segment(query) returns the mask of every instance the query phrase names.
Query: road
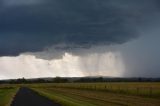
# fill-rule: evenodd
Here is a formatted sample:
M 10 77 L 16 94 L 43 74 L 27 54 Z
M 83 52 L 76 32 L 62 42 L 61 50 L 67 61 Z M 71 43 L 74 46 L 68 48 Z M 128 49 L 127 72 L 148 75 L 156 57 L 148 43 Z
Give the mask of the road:
M 41 96 L 35 92 L 27 88 L 24 87 L 20 88 L 20 89 L 16 95 L 11 105 L 12 106 L 62 106 L 58 104 L 53 102 L 53 101 L 50 100 L 42 96 Z

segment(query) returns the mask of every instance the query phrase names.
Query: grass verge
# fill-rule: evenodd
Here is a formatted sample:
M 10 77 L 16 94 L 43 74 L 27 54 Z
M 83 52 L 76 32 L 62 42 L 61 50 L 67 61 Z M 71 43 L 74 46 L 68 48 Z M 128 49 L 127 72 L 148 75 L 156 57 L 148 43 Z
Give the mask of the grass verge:
M 9 88 L 7 88 L 3 87 L 5 88 L 0 88 L 0 106 L 10 106 L 11 103 L 15 95 L 18 90 L 18 88 L 11 88 L 13 87 Z

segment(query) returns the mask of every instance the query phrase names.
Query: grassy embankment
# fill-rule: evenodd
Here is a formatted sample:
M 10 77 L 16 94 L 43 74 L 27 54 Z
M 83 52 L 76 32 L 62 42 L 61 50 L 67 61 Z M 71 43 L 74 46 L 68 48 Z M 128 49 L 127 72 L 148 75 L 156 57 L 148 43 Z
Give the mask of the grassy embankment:
M 10 106 L 11 101 L 12 103 L 13 98 L 18 90 L 18 87 L 13 87 L 6 85 L 8 86 L 2 85 L 0 85 L 0 106 Z
M 30 85 L 30 87 L 41 94 L 42 95 L 47 97 L 64 105 L 65 106 L 113 106 L 121 106 L 119 105 L 133 106 L 137 105 L 138 106 L 160 106 L 160 83 L 64 83 L 62 84 L 42 84 Z

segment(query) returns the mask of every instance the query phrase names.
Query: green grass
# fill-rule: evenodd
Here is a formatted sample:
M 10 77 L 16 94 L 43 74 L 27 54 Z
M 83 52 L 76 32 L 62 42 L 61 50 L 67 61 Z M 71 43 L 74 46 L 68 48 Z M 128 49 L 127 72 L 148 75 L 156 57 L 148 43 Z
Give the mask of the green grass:
M 4 106 L 8 105 L 11 101 L 16 92 L 19 87 L 28 87 L 34 90 L 39 93 L 39 94 L 48 98 L 63 105 L 64 106 L 122 106 L 160 106 L 160 83 L 154 83 L 130 82 L 124 83 L 126 82 L 118 82 L 116 83 L 53 83 L 29 84 L 9 85 L 0 85 L 0 106 Z
M 93 104 L 93 100 L 87 97 L 85 97 L 77 95 L 71 94 L 72 93 L 68 94 L 66 91 L 65 93 L 60 91 L 61 92 L 57 91 L 56 91 L 52 89 L 46 89 L 42 88 L 44 89 L 40 88 L 42 89 L 33 89 L 36 91 L 41 95 L 45 96 L 54 101 L 63 105 L 64 106 L 98 106 L 98 104 L 102 104 L 102 101 L 95 103 L 95 101 Z M 108 104 L 108 105 L 110 104 L 110 106 L 114 106 L 114 105 L 109 103 L 106 103 L 100 106 L 104 106 Z
M 19 88 L 11 87 L 2 87 L 4 88 L 0 87 L 0 106 L 9 106 L 12 100 L 18 89 Z
M 62 88 L 79 89 L 89 90 L 104 91 L 111 92 L 121 94 L 131 95 L 147 97 L 152 98 L 160 98 L 160 83 L 144 83 L 132 82 L 128 83 L 121 82 L 117 83 L 61 83 L 49 84 L 41 84 L 31 85 L 29 86 L 36 87 L 44 87 L 44 85 L 46 86 L 45 87 L 51 88 L 55 87 L 53 88 Z
M 36 84 L 28 85 L 26 86 L 30 87 L 40 94 L 47 97 L 52 100 L 62 104 L 65 106 L 122 106 L 120 105 L 129 106 L 136 106 L 134 105 L 141 106 L 160 106 L 160 83 L 138 83 L 136 82 L 132 83 L 128 83 L 121 82 L 117 83 L 64 83 L 44 84 Z
M 63 105 L 64 106 L 122 106 L 136 106 L 134 105 L 141 106 L 160 106 L 160 99 L 151 98 L 147 98 L 136 96 L 122 95 L 122 94 L 106 92 L 102 91 L 96 91 L 80 89 L 62 88 L 51 88 L 43 87 L 45 88 L 40 88 L 36 87 L 38 88 L 31 88 L 40 94 L 47 97 L 52 100 L 57 102 Z
M 73 98 L 71 95 L 65 95 L 59 92 L 55 92 L 51 90 L 45 89 L 36 89 L 38 88 L 34 89 L 36 88 L 32 89 L 34 90 L 40 94 L 40 95 L 45 96 L 54 101 L 63 105 L 64 106 L 97 106 L 90 103 Z

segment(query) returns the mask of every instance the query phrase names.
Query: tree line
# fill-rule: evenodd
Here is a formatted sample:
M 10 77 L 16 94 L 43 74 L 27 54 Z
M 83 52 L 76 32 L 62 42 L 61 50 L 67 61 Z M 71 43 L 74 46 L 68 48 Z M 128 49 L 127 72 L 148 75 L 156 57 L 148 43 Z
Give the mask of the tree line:
M 73 78 L 68 78 L 60 77 L 57 77 L 53 78 L 43 78 L 29 79 L 21 78 L 17 79 L 5 80 L 0 80 L 0 84 L 23 84 L 38 83 L 87 83 L 102 82 L 160 82 L 160 78 L 113 78 L 97 77 L 85 77 L 75 78 L 77 77 Z

